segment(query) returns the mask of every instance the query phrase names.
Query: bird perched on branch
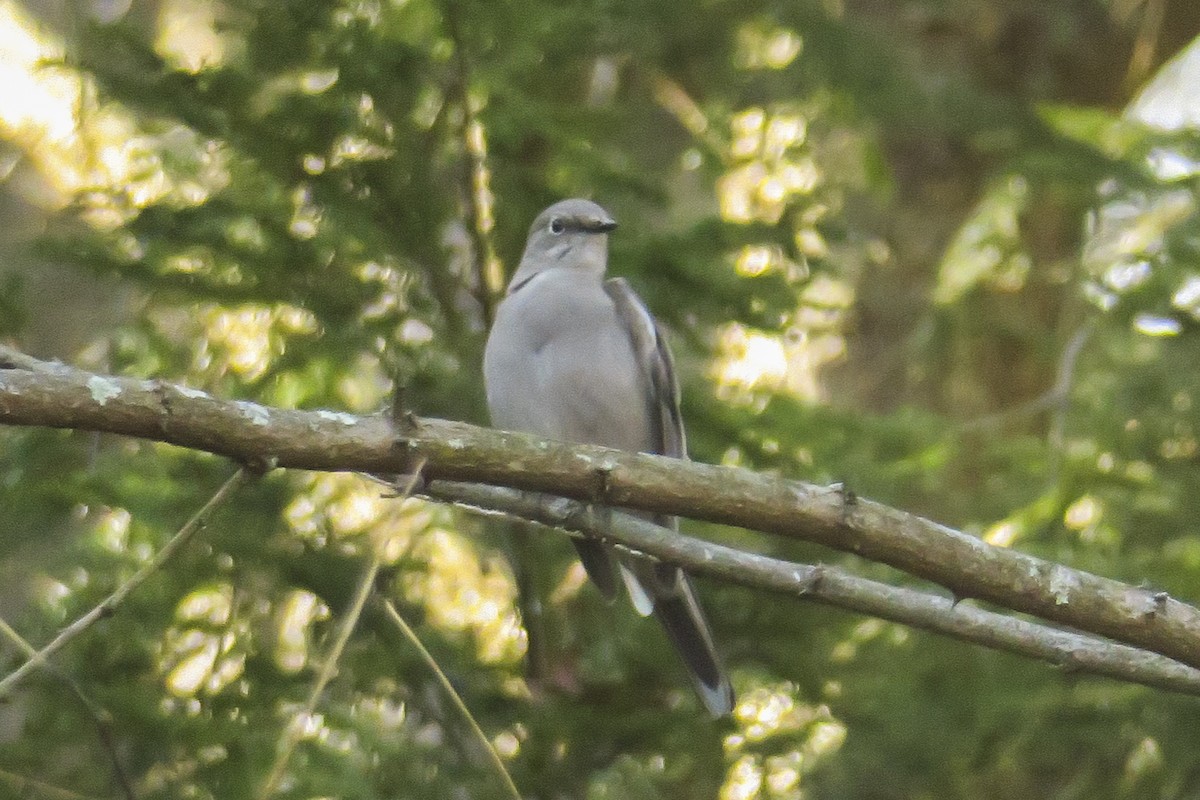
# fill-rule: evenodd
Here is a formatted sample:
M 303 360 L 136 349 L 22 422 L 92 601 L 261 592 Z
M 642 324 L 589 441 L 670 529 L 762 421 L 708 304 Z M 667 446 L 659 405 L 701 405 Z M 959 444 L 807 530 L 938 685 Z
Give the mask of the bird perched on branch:
M 631 451 L 687 458 L 672 358 L 651 314 L 623 278 L 606 279 L 608 235 L 617 224 L 601 206 L 585 199 L 569 199 L 548 207 L 532 223 L 522 260 L 497 311 L 483 357 L 488 406 L 496 427 L 532 433 L 568 442 L 594 444 Z M 572 539 L 586 572 L 607 599 L 613 600 L 623 582 L 634 606 L 642 616 L 652 615 L 660 622 L 691 675 L 703 704 L 715 716 L 725 716 L 733 707 L 733 692 L 689 579 L 681 569 L 641 554 L 614 550 L 594 539 Z M 677 518 L 644 513 L 646 518 L 677 530 Z

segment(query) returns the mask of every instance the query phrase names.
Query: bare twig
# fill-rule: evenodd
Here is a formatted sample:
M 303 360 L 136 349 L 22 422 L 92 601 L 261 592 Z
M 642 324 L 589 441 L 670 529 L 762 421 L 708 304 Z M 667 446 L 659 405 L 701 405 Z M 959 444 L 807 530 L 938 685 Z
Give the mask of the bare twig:
M 515 517 L 595 537 L 650 554 L 700 575 L 708 575 L 758 589 L 765 589 L 871 615 L 1000 650 L 1049 662 L 1072 672 L 1094 674 L 1186 694 L 1200 695 L 1200 671 L 1156 654 L 959 603 L 955 599 L 860 578 L 835 567 L 788 562 L 686 537 L 629 514 L 600 514 L 589 504 L 559 499 L 550 501 L 517 491 L 474 484 L 434 481 L 422 492 L 431 499 L 459 504 L 484 513 Z
M 1125 88 L 1131 92 L 1136 91 L 1150 73 L 1161 35 L 1167 4 L 1164 0 L 1145 0 L 1143 14 L 1137 31 L 1124 78 Z
M 1054 411 L 1049 438 L 1051 446 L 1055 448 L 1061 447 L 1062 434 L 1076 364 L 1080 353 L 1095 329 L 1094 323 L 1088 323 L 1079 327 L 1071 337 L 1063 351 L 1057 367 L 1055 383 L 1049 390 L 1030 400 L 1009 408 L 967 420 L 957 427 L 960 432 L 997 428 L 1019 419 L 1046 411 Z
M 87 695 L 79 684 L 67 673 L 53 665 L 47 664 L 46 668 L 58 680 L 68 687 L 92 719 L 102 746 L 111 762 L 114 776 L 127 800 L 136 800 L 136 794 L 132 784 L 120 760 L 112 735 L 111 714 Z M 38 651 L 4 620 L 0 617 L 0 633 L 29 658 L 36 657 Z
M 382 562 L 379 548 L 372 548 L 371 558 L 357 585 L 353 599 L 338 628 L 335 639 L 323 663 L 304 706 L 297 719 L 312 717 L 325 689 L 335 674 L 338 662 L 362 614 L 363 609 L 375 583 Z M 260 800 L 265 800 L 274 794 L 294 750 L 300 739 L 302 727 L 297 724 L 290 724 L 285 727 L 284 735 L 271 768 L 257 795 Z M 407 485 L 398 497 L 402 499 L 408 497 L 420 479 L 421 471 L 419 466 L 412 474 Z
M 1065 434 L 1071 387 L 1074 379 L 1075 369 L 1079 356 L 1095 329 L 1095 322 L 1088 322 L 1078 328 L 1071 337 L 1063 351 L 1059 361 L 1054 390 L 1059 402 L 1054 408 L 1047 437 L 1051 455 L 1051 460 L 1048 475 L 1050 484 L 1056 484 L 1065 443 Z
M 730 159 L 728 155 L 729 147 L 713 129 L 704 111 L 688 93 L 684 87 L 665 73 L 657 69 L 651 68 L 645 74 L 651 86 L 654 98 L 658 105 L 674 117 L 697 141 L 703 145 L 708 153 L 723 163 L 730 164 Z
M 461 112 L 460 142 L 465 156 L 461 192 L 466 214 L 466 226 L 471 243 L 474 290 L 482 311 L 486 327 L 491 327 L 497 302 L 503 287 L 503 271 L 491 239 L 491 196 L 485 130 L 475 113 L 470 99 L 470 69 L 462 27 L 458 0 L 446 0 L 444 18 L 449 36 L 453 44 L 455 73 L 450 89 L 453 97 Z
M 705 520 L 809 541 L 878 561 L 948 588 L 958 598 L 976 598 L 1166 655 L 1192 666 L 1200 666 L 1200 610 L 1161 592 L 1108 579 L 1009 549 L 992 546 L 979 538 L 863 498 L 848 502 L 844 492 L 747 470 L 557 442 L 437 419 L 420 419 L 408 430 L 396 431 L 386 417 L 361 417 L 325 411 L 304 412 L 219 400 L 197 391 L 164 383 L 100 375 L 60 366 L 48 371 L 0 370 L 0 424 L 34 425 L 121 433 L 225 455 L 245 463 L 265 462 L 288 468 L 403 475 L 424 459 L 428 478 L 487 483 L 615 506 Z
M 49 643 L 35 653 L 19 668 L 0 681 L 0 698 L 6 695 L 33 670 L 40 666 L 72 640 L 102 618 L 115 612 L 125 599 L 174 556 L 203 526 L 208 517 L 247 477 L 246 468 L 239 468 L 220 488 L 206 504 L 184 525 L 152 559 L 100 603 L 67 627 Z
M 0 770 L 0 783 L 6 784 L 12 791 L 11 797 L 28 798 L 39 798 L 39 800 L 105 800 L 95 796 L 83 794 L 58 787 L 4 770 Z
M 387 616 L 416 650 L 438 681 L 444 691 L 458 711 L 463 717 L 482 746 L 512 800 L 521 800 L 521 796 L 498 753 L 482 730 L 462 699 L 436 661 L 397 610 L 392 602 L 383 600 L 382 607 Z

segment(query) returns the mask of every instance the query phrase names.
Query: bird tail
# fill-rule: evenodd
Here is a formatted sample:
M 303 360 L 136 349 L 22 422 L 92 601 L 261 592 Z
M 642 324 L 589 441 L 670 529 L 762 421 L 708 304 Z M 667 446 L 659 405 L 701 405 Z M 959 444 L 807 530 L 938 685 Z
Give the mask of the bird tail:
M 654 598 L 654 615 L 663 627 L 683 661 L 695 685 L 702 702 L 713 717 L 722 717 L 731 713 L 734 703 L 734 696 L 731 684 L 717 654 L 711 633 L 687 576 L 681 572 L 677 576 L 676 590 L 658 595 Z
M 572 542 L 588 577 L 593 581 L 606 601 L 612 602 L 618 594 L 617 575 L 613 557 L 609 549 L 599 541 L 593 539 L 572 537 Z

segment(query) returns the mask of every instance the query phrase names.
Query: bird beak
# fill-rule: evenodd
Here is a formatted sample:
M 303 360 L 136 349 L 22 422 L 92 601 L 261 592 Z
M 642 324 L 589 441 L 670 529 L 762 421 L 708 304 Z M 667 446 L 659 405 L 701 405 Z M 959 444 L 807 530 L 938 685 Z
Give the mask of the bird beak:
M 617 228 L 617 222 L 609 217 L 600 217 L 587 220 L 585 226 L 588 231 L 599 233 L 607 233 Z

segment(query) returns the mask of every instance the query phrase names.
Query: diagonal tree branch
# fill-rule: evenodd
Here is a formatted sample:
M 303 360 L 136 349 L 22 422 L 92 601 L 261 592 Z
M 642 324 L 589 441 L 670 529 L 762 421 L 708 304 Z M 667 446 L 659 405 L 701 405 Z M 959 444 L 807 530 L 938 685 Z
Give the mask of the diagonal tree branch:
M 209 500 L 151 559 L 102 601 L 59 633 L 52 641 L 30 656 L 26 662 L 0 681 L 0 699 L 9 694 L 16 685 L 35 669 L 45 664 L 49 658 L 63 648 L 73 639 L 104 617 L 113 614 L 127 597 L 168 561 L 202 528 L 210 515 L 245 479 L 248 473 L 244 467 L 236 471 L 217 491 Z
M 220 454 L 248 463 L 317 470 L 404 474 L 423 460 L 428 478 L 485 483 L 549 493 L 596 503 L 689 517 L 803 539 L 879 561 L 949 588 L 958 598 L 973 597 L 1166 655 L 1193 666 L 1200 666 L 1200 611 L 1161 592 L 1122 583 L 986 543 L 977 538 L 845 492 L 753 472 L 589 446 L 574 446 L 447 421 L 414 418 L 397 431 L 385 417 L 360 417 L 328 411 L 307 412 L 276 409 L 242 401 L 222 401 L 195 390 L 162 382 L 97 375 L 64 366 L 40 363 L 0 371 L 0 424 L 31 425 L 120 433 Z M 0 365 L 21 365 L 17 356 L 0 348 Z
M 443 691 L 459 713 L 467 723 L 474 737 L 479 743 L 506 792 L 514 800 L 521 800 L 521 795 L 496 749 L 483 731 L 462 698 L 436 660 L 420 640 L 416 633 L 399 612 L 390 600 L 377 598 L 377 602 L 389 620 L 417 652 L 421 659 L 434 676 Z
M 293 753 L 301 738 L 301 721 L 312 717 L 325 690 L 337 672 L 337 666 L 353 632 L 358 625 L 369 596 L 374 588 L 382 563 L 380 551 L 377 547 L 372 549 L 372 553 L 358 581 L 352 600 L 339 625 L 333 642 L 320 668 L 309 695 L 302 709 L 285 728 L 283 737 L 277 750 L 275 759 L 257 795 L 260 800 L 266 800 L 275 795 Z M 396 497 L 403 499 L 408 497 L 419 480 L 421 474 L 419 469 L 414 472 L 403 491 Z

